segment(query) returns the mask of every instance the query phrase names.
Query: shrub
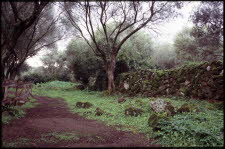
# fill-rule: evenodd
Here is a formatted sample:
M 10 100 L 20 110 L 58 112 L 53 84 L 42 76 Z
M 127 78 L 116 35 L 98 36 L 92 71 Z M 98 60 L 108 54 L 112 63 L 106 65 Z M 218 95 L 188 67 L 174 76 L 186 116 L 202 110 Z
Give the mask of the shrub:
M 42 74 L 36 73 L 30 73 L 32 74 L 28 74 L 22 77 L 24 78 L 21 80 L 25 81 L 29 81 L 32 82 L 36 84 L 37 83 L 42 83 L 46 82 L 51 81 L 54 79 L 50 77 L 50 76 Z

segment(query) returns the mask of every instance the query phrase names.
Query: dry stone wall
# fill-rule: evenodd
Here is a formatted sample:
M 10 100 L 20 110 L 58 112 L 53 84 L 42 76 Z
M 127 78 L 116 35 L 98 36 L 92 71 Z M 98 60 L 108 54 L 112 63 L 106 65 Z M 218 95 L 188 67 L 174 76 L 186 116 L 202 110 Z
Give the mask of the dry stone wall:
M 223 61 L 214 61 L 212 62 L 206 62 L 199 64 L 185 65 L 179 68 L 168 70 L 142 70 L 135 72 L 124 73 L 117 77 L 116 83 L 117 89 L 119 92 L 127 94 L 131 96 L 140 95 L 148 97 L 162 96 L 166 96 L 170 95 L 175 96 L 183 96 L 191 98 L 205 99 L 222 100 L 224 96 L 223 89 L 223 71 L 224 73 L 223 66 Z

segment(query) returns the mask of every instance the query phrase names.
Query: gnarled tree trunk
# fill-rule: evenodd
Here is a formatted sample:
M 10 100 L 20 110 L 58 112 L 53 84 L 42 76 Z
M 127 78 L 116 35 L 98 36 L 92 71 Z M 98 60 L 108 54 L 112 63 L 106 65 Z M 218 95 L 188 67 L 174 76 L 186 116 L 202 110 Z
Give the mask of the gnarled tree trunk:
M 106 72 L 107 70 L 108 84 L 108 88 L 109 94 L 113 93 L 115 91 L 114 76 L 115 69 L 116 65 L 116 56 L 112 54 L 110 58 L 110 60 L 107 65 Z

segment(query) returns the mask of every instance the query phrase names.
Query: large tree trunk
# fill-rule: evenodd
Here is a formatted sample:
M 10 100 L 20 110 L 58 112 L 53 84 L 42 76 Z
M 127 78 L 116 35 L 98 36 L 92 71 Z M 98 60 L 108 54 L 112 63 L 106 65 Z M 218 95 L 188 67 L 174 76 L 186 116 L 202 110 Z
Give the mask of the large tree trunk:
M 107 65 L 107 69 L 108 83 L 108 88 L 109 94 L 113 93 L 115 91 L 114 76 L 115 69 L 116 65 L 116 57 L 115 55 L 111 55 L 109 63 Z

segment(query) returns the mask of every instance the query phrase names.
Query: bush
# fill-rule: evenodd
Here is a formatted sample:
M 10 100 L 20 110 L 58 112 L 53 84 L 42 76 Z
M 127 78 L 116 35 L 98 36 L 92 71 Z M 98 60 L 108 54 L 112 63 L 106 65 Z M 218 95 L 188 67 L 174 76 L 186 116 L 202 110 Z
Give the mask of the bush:
M 34 84 L 38 83 L 42 83 L 54 80 L 54 79 L 49 76 L 37 73 L 30 73 L 32 74 L 28 74 L 22 77 L 24 78 L 21 80 L 25 81 L 29 81 L 34 83 Z

